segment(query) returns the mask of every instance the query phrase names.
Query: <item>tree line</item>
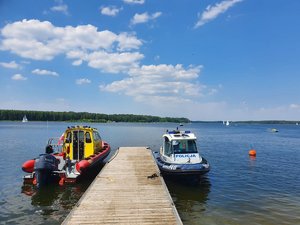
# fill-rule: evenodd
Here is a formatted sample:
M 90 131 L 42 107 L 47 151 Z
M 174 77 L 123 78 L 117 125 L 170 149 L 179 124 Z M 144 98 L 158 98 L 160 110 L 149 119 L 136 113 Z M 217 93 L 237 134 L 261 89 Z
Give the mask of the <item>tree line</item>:
M 166 122 L 183 123 L 187 123 L 191 121 L 186 118 L 182 118 L 162 117 L 146 115 L 121 114 L 102 114 L 98 113 L 78 112 L 71 112 L 73 111 L 66 112 L 44 111 L 19 110 L 18 110 L 0 110 L 0 120 L 21 121 L 25 114 L 29 122 L 30 121 L 72 121 L 95 122 L 104 122 L 102 123 L 109 122 Z

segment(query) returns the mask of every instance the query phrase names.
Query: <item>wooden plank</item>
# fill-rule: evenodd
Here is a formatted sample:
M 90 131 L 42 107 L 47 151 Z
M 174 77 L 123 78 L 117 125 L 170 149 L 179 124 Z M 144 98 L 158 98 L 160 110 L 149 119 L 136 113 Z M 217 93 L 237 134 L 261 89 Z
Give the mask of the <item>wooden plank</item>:
M 152 155 L 151 150 L 144 147 L 122 147 L 118 149 L 115 157 L 108 163 L 105 166 L 64 221 L 63 224 L 149 224 L 153 225 L 158 224 L 182 224 L 181 220 L 179 216 L 162 177 L 159 174 L 159 170 Z

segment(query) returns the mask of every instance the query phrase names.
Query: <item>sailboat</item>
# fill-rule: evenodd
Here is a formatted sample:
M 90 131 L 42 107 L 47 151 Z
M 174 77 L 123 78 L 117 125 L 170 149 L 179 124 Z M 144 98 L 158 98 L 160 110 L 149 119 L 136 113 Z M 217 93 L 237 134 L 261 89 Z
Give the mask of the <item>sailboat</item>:
M 25 114 L 22 120 L 23 124 L 25 122 L 28 122 L 28 120 L 26 116 Z
M 226 122 L 226 126 L 229 126 L 230 124 L 228 120 Z

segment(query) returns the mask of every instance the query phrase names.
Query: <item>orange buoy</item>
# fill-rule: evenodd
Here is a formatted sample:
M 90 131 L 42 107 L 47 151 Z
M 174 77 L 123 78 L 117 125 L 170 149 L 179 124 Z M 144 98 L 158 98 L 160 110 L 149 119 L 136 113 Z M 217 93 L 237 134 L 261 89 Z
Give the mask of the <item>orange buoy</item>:
M 249 152 L 249 156 L 256 156 L 256 151 L 253 149 L 252 148 Z
M 31 173 L 34 171 L 35 159 L 32 159 L 27 161 L 22 165 L 22 169 L 24 172 Z

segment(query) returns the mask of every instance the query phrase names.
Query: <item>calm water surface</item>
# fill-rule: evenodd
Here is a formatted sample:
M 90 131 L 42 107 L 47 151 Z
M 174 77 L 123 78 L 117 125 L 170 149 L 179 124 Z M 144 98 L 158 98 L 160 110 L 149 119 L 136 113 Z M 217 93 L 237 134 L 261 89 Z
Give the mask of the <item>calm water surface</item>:
M 292 125 L 275 125 L 279 132 L 274 134 L 269 130 L 275 126 L 265 125 L 254 125 L 236 124 L 226 127 L 221 124 L 189 124 L 184 127 L 190 130 L 198 136 L 198 144 L 202 154 L 211 163 L 211 171 L 203 178 L 199 184 L 185 183 L 172 180 L 166 181 L 173 200 L 184 224 L 199 224 L 203 225 L 226 224 L 263 224 L 300 224 L 300 126 Z M 82 195 L 93 179 L 88 179 L 79 184 L 60 187 L 51 187 L 38 191 L 30 186 L 23 186 L 21 165 L 28 159 L 33 158 L 42 153 L 49 137 L 59 137 L 67 126 L 76 124 L 58 122 L 49 123 L 43 122 L 0 122 L 0 224 L 60 224 L 64 219 Z M 121 146 L 148 146 L 153 150 L 158 150 L 162 142 L 161 137 L 165 130 L 175 128 L 176 124 L 167 123 L 157 124 L 136 124 L 118 123 L 106 124 L 94 123 L 89 125 L 98 128 L 103 139 L 109 142 L 114 151 Z M 250 158 L 247 153 L 253 147 L 257 152 L 257 158 Z

